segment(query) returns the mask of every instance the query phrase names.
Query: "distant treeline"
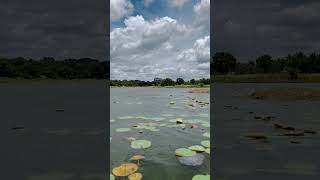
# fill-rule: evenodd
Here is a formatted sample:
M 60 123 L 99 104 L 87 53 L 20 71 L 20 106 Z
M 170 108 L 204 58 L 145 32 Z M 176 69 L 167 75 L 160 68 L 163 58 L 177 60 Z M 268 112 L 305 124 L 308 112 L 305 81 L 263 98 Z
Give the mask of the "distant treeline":
M 244 62 L 238 62 L 236 58 L 230 53 L 226 52 L 218 52 L 212 57 L 211 62 L 211 74 L 254 74 L 264 73 L 262 74 L 271 73 L 286 72 L 291 73 L 294 77 L 294 74 L 301 73 L 320 73 L 320 54 L 313 53 L 309 55 L 299 52 L 295 54 L 290 54 L 285 57 L 277 58 L 273 57 L 269 55 L 263 55 L 259 57 L 254 61 Z
M 185 80 L 181 78 L 177 78 L 175 81 L 169 78 L 163 79 L 155 78 L 154 81 L 150 81 L 132 80 L 111 80 L 111 86 L 124 86 L 128 87 L 133 86 L 131 87 L 138 86 L 177 86 L 181 85 L 200 86 L 209 85 L 210 83 L 210 79 L 200 79 L 198 80 L 192 79 L 188 81 L 185 81 Z
M 36 79 L 40 78 L 49 79 L 105 79 L 109 77 L 109 63 L 106 61 L 101 62 L 101 61 L 94 59 L 87 58 L 77 59 L 72 59 L 56 60 L 51 57 L 46 57 L 39 60 L 29 59 L 22 58 L 22 57 L 10 59 L 0 57 L 0 77 L 16 78 L 29 79 Z

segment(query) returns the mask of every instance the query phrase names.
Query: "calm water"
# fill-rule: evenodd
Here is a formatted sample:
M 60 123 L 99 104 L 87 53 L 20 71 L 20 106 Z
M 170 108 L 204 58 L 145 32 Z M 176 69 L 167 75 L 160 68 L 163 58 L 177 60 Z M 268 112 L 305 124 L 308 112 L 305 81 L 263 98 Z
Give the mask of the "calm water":
M 320 88 L 320 84 L 215 84 L 214 92 L 214 100 L 212 110 L 212 114 L 214 121 L 215 130 L 213 135 L 215 148 L 214 170 L 214 179 L 229 180 L 241 179 L 252 180 L 268 180 L 272 179 L 293 180 L 299 180 L 303 179 L 314 180 L 319 179 L 320 175 L 320 163 L 319 158 L 320 140 L 319 136 L 320 128 L 320 101 L 286 101 L 264 100 L 253 100 L 245 97 L 256 89 L 265 89 L 282 86 L 289 87 L 301 87 Z M 284 131 L 273 128 L 273 123 L 277 123 L 292 126 L 298 129 L 313 129 L 319 132 L 315 135 L 306 135 L 302 137 L 290 137 L 278 136 Z M 269 142 L 265 142 L 249 139 L 244 136 L 252 134 L 262 134 L 267 136 Z M 268 122 L 255 119 L 254 116 L 274 116 L 275 118 Z M 295 141 L 300 144 L 294 144 L 290 141 Z
M 85 82 L 74 82 L 70 81 L 62 82 L 57 82 L 53 81 L 44 83 L 20 83 L 0 84 L 0 139 L 1 143 L 0 154 L 0 164 L 1 168 L 0 175 L 1 179 L 14 180 L 94 180 L 105 179 L 106 175 L 107 161 L 107 153 L 106 128 L 107 120 L 106 107 L 107 95 L 105 82 L 101 81 Z M 11 128 L 18 126 L 25 128 L 21 130 L 11 130 Z M 64 112 L 55 112 L 60 109 L 64 110 Z
M 175 155 L 175 150 L 179 148 L 188 147 L 194 145 L 200 145 L 201 141 L 209 139 L 204 137 L 202 133 L 209 132 L 209 105 L 202 107 L 197 106 L 193 107 L 187 105 L 197 100 L 209 102 L 209 94 L 194 94 L 186 92 L 190 89 L 158 88 L 111 88 L 111 127 L 110 132 L 111 138 L 111 159 L 110 166 L 113 168 L 129 161 L 130 157 L 137 154 L 145 156 L 145 160 L 140 162 L 139 170 L 137 171 L 145 175 L 143 179 L 162 180 L 175 180 L 190 179 L 197 174 L 210 174 L 210 154 L 203 153 L 205 157 L 204 163 L 200 166 L 196 167 L 187 166 L 180 164 Z M 133 137 L 138 140 L 148 140 L 152 142 L 151 147 L 146 149 L 132 149 L 128 137 Z M 151 131 L 143 128 L 143 134 L 139 133 L 139 129 L 132 128 L 133 125 L 137 125 L 140 123 L 149 123 L 156 127 L 160 131 Z M 181 118 L 186 122 L 189 120 L 198 120 L 202 123 L 186 123 L 185 130 L 181 127 L 173 127 L 176 125 L 175 118 Z M 131 128 L 131 131 L 125 132 L 116 132 L 117 128 Z M 192 124 L 198 124 L 197 128 L 190 128 Z M 176 104 L 169 104 L 172 100 Z

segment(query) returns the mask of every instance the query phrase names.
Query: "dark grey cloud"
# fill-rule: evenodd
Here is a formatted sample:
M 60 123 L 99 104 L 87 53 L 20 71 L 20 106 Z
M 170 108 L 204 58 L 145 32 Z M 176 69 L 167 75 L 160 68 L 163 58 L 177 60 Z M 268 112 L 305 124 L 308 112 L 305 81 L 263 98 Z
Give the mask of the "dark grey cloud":
M 107 23 L 109 16 L 107 5 L 108 1 L 102 0 L 30 0 L 26 1 L 18 0 L 0 0 L 0 20 L 1 24 L 0 31 L 0 56 L 7 57 L 14 57 L 21 56 L 31 58 L 40 58 L 44 56 L 49 56 L 57 58 L 65 58 L 72 57 L 76 58 L 87 57 L 105 60 L 107 59 L 107 47 L 108 27 Z
M 213 21 L 211 28 L 213 32 L 212 41 L 212 46 L 215 52 L 220 51 L 228 51 L 232 53 L 242 61 L 253 60 L 258 56 L 267 53 L 276 56 L 284 56 L 290 53 L 294 53 L 298 51 L 309 53 L 314 51 L 318 52 L 320 48 L 320 2 L 316 0 L 242 0 L 214 0 L 213 9 Z

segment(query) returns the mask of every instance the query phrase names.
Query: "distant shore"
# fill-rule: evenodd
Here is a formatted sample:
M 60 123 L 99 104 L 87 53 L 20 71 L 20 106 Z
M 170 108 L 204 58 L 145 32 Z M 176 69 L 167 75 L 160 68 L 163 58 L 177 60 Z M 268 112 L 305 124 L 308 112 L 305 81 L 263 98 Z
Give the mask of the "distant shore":
M 111 86 L 111 88 L 142 88 L 146 87 L 155 88 L 210 88 L 210 85 L 203 85 L 205 86 L 197 85 L 177 85 L 175 86 Z
M 312 74 L 297 74 L 297 79 L 293 80 L 290 80 L 289 75 L 286 73 L 273 73 L 268 74 L 254 74 L 228 75 L 212 75 L 211 78 L 213 82 L 222 83 L 320 83 L 320 73 Z

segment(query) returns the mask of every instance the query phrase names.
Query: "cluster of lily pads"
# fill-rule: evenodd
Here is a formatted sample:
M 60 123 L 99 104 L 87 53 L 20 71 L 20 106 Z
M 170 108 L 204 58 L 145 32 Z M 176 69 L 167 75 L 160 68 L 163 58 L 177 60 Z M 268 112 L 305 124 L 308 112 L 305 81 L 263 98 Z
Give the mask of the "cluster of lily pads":
M 146 130 L 154 132 L 160 131 L 160 127 L 177 128 L 184 129 L 188 127 L 193 128 L 198 128 L 197 124 L 201 125 L 203 128 L 209 128 L 211 124 L 207 121 L 199 119 L 194 119 L 190 120 L 181 118 L 187 116 L 181 114 L 179 118 L 175 118 L 171 119 L 176 115 L 170 114 L 163 114 L 162 117 L 131 116 L 123 116 L 116 118 L 119 120 L 123 120 L 138 119 L 143 120 L 148 122 L 140 122 L 130 127 L 122 128 L 117 128 L 115 131 L 118 133 L 123 133 L 135 130 L 139 130 L 139 133 L 143 133 L 143 130 Z M 209 138 L 209 139 L 201 141 L 199 145 L 194 145 L 187 148 L 180 148 L 175 150 L 175 154 L 179 162 L 184 165 L 193 166 L 198 166 L 202 164 L 205 158 L 204 154 L 210 154 L 210 132 L 206 132 L 202 134 L 204 138 Z M 110 176 L 110 180 L 115 180 L 116 177 L 128 177 L 129 180 L 139 180 L 143 177 L 142 173 L 138 172 L 139 166 L 140 166 L 139 161 L 144 159 L 144 157 L 140 155 L 136 155 L 129 159 L 132 160 L 138 160 L 137 164 L 129 162 L 124 163 L 119 166 L 113 168 Z M 133 137 L 126 138 L 131 142 L 130 147 L 134 149 L 145 149 L 151 147 L 152 144 L 151 141 L 143 139 L 137 139 Z M 206 174 L 199 174 L 192 177 L 192 180 L 210 180 L 210 175 Z M 203 107 L 209 103 L 199 101 L 196 105 Z M 204 113 L 200 113 L 199 117 L 208 119 L 209 115 Z M 172 101 L 168 104 L 174 106 L 177 102 Z M 114 122 L 117 121 L 113 119 L 109 122 Z M 193 108 L 194 105 L 187 105 Z

